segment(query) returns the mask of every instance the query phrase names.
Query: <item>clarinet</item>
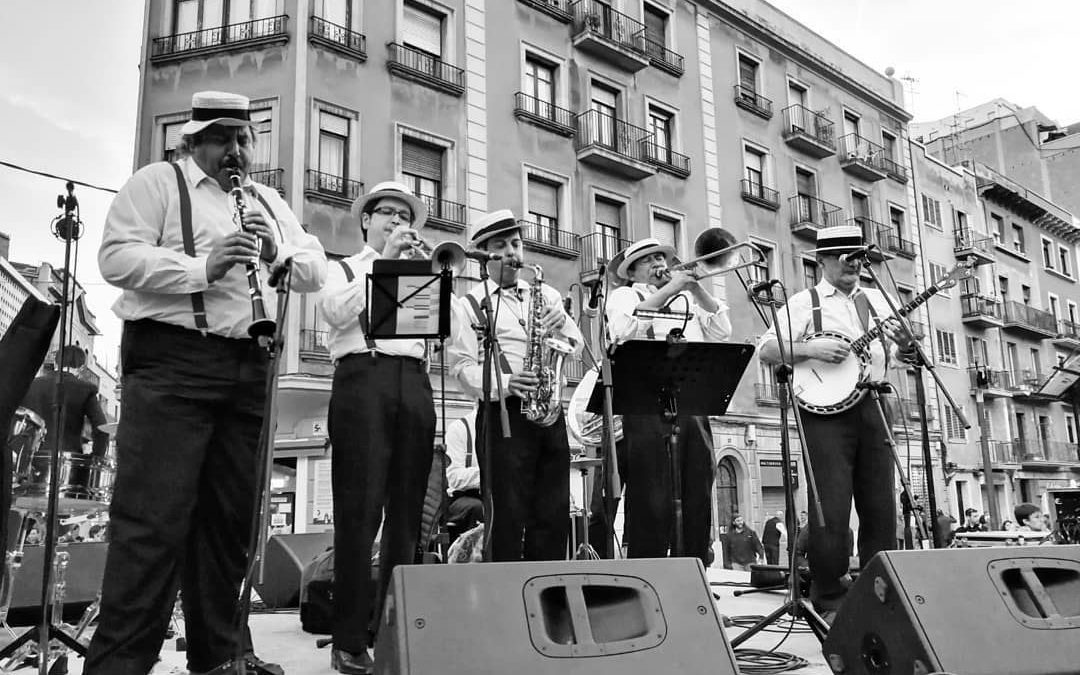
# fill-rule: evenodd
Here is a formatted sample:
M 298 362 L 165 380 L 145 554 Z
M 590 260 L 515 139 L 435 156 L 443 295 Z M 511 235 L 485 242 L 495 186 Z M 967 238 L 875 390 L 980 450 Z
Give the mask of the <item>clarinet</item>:
M 260 252 L 256 257 L 246 262 L 245 265 L 252 311 L 252 321 L 248 328 L 248 334 L 254 338 L 267 337 L 274 334 L 276 327 L 275 321 L 267 316 L 266 310 L 262 293 L 262 285 L 259 272 L 259 255 L 261 255 L 261 239 L 256 237 L 257 246 Z M 238 171 L 229 175 L 232 187 L 230 193 L 234 200 L 234 221 L 242 232 L 244 231 L 243 222 L 246 206 L 241 180 Z

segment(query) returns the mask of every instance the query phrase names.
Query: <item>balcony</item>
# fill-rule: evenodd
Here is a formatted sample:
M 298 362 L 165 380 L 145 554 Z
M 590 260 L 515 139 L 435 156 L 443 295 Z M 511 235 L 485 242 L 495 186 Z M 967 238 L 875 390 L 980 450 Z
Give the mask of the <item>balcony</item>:
M 996 255 L 994 251 L 994 239 L 989 236 L 983 235 L 968 228 L 954 230 L 954 255 L 958 261 L 968 261 L 973 262 L 975 266 L 996 262 Z
M 1010 371 L 994 370 L 984 365 L 977 365 L 968 369 L 972 389 L 981 389 L 986 397 L 994 398 L 1011 396 L 1012 390 L 1011 384 L 1012 380 Z
M 1005 301 L 1003 305 L 1003 325 L 1005 329 L 1037 339 L 1054 337 L 1057 332 L 1056 320 L 1052 314 L 1032 307 L 1017 301 Z
M 1080 449 L 1076 443 L 1043 438 L 1039 444 L 1033 439 L 1015 439 L 1014 444 L 1018 445 L 1018 449 L 1021 453 L 1021 463 L 1030 468 L 1037 468 L 1048 465 L 1057 466 L 1080 464 Z
M 204 55 L 216 52 L 235 50 L 288 42 L 287 24 L 288 20 L 287 14 L 273 17 L 156 38 L 152 40 L 150 60 L 152 64 L 157 64 Z
M 597 0 L 579 0 L 571 4 L 572 22 L 572 44 L 583 52 L 606 61 L 631 73 L 641 70 L 650 65 L 650 57 L 646 54 L 644 42 L 644 25 L 630 17 L 614 10 L 608 5 Z
M 845 225 L 860 227 L 865 244 L 869 245 L 873 244 L 879 248 L 868 251 L 867 257 L 873 262 L 880 262 L 893 256 L 886 255 L 887 247 L 887 239 L 889 228 L 883 224 L 863 216 L 857 216 L 846 220 Z
M 961 295 L 962 319 L 963 323 L 978 328 L 987 328 L 1003 326 L 1001 305 L 997 298 L 975 293 L 966 293 Z
M 819 228 L 842 225 L 843 213 L 840 207 L 811 196 L 799 194 L 788 199 L 791 209 L 791 219 L 790 224 L 792 233 L 807 238 L 811 241 L 816 241 L 816 233 Z
M 325 361 L 329 362 L 328 332 L 323 330 L 301 329 L 299 333 L 299 353 L 301 358 Z
M 890 152 L 886 150 L 881 156 L 880 160 L 881 164 L 889 178 L 906 185 L 909 179 L 908 171 L 902 164 L 896 160 Z
M 1052 342 L 1057 346 L 1073 350 L 1080 350 L 1080 323 L 1069 320 L 1059 320 L 1057 323 L 1057 333 Z
M 573 16 L 570 10 L 570 0 L 518 0 L 523 4 L 533 8 L 563 23 L 568 23 L 572 20 Z
M 467 226 L 466 205 L 459 203 L 422 194 L 418 197 L 428 206 L 428 217 L 424 226 L 455 233 L 464 232 Z
M 916 250 L 913 242 L 893 233 L 884 234 L 884 246 L 885 250 L 910 260 L 916 258 Z
M 579 237 L 572 232 L 527 220 L 522 219 L 517 221 L 521 228 L 521 234 L 525 248 L 558 257 L 572 259 L 578 257 L 582 251 Z
M 799 104 L 795 104 L 783 109 L 784 124 L 782 136 L 786 143 L 797 150 L 817 159 L 821 159 L 835 154 L 836 150 L 834 132 L 834 124 L 821 114 L 810 110 Z
M 778 191 L 765 186 L 762 183 L 748 179 L 740 179 L 741 195 L 743 200 L 773 211 L 779 210 L 780 205 L 780 199 Z
M 649 59 L 651 65 L 677 77 L 681 77 L 684 73 L 684 57 L 676 52 L 668 49 L 662 44 L 645 38 L 644 43 L 645 52 Z
M 1041 402 L 1048 400 L 1040 396 L 1035 395 L 1044 378 L 1044 373 L 1038 370 L 1025 369 L 1023 370 L 1015 370 L 1010 373 L 1010 381 L 1008 387 L 1012 393 L 1014 398 L 1020 400 L 1027 400 L 1032 403 Z
M 305 173 L 305 196 L 318 198 L 347 207 L 351 205 L 355 199 L 363 193 L 364 186 L 362 182 L 348 179 L 344 177 L 309 169 Z
M 575 117 L 572 111 L 556 106 L 552 103 L 526 94 L 520 91 L 515 93 L 515 104 L 514 113 L 515 117 L 563 136 L 569 137 L 575 134 Z
M 274 189 L 284 198 L 285 192 L 283 182 L 284 169 L 262 169 L 250 171 L 248 175 L 253 180 Z
M 881 161 L 884 151 L 883 147 L 857 134 L 851 133 L 839 138 L 840 150 L 839 159 L 841 168 L 856 177 L 864 180 L 874 182 L 885 179 L 887 175 Z
M 779 406 L 781 393 L 779 385 L 775 383 L 755 383 L 755 401 L 760 405 L 775 406 Z
M 991 458 L 991 460 L 994 464 L 1013 465 L 1019 465 L 1023 458 L 1023 448 L 1022 444 L 1018 444 L 1011 441 L 988 440 Z
M 597 232 L 579 237 L 580 251 L 580 275 L 582 283 L 589 284 L 602 278 L 602 270 L 606 270 L 607 264 L 612 260 L 616 253 L 629 245 L 632 241 L 607 234 Z
M 392 42 L 387 44 L 389 53 L 387 67 L 391 73 L 455 96 L 461 96 L 465 90 L 465 73 L 463 69 L 446 63 L 435 55 L 397 43 Z
M 318 16 L 311 16 L 309 40 L 312 44 L 316 44 L 350 57 L 363 63 L 367 59 L 366 38 L 363 34 L 351 30 L 347 28 L 330 22 Z
M 734 86 L 734 101 L 737 106 L 767 120 L 771 118 L 773 114 L 772 109 L 772 101 L 756 92 L 754 89 L 738 84 Z
M 656 170 L 645 153 L 644 144 L 653 141 L 653 136 L 647 130 L 591 109 L 576 116 L 575 146 L 578 160 L 627 179 L 638 180 L 654 175 Z
M 649 141 L 643 141 L 642 145 L 646 161 L 652 163 L 660 170 L 684 179 L 690 175 L 690 158 L 673 150 L 669 147 Z

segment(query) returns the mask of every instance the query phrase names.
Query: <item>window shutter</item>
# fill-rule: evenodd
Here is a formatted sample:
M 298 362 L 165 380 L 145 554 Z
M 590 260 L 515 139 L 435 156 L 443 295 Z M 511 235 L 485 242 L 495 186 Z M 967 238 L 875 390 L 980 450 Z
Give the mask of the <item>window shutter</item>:
M 677 251 L 679 250 L 677 232 L 678 223 L 670 219 L 660 216 L 653 216 L 652 236 L 658 240 L 663 245 L 671 246 Z
M 597 199 L 595 207 L 596 209 L 596 219 L 598 223 L 611 226 L 619 229 L 621 234 L 621 205 L 617 203 L 605 200 Z
M 402 42 L 409 46 L 440 57 L 442 56 L 442 17 L 430 13 L 410 5 L 405 5 L 403 15 Z
M 529 212 L 549 217 L 557 220 L 559 212 L 558 205 L 558 192 L 559 186 L 550 182 L 530 176 L 528 180 L 528 208 Z
M 181 139 L 181 129 L 185 122 L 178 122 L 164 125 L 164 135 L 163 156 L 168 156 L 171 151 L 175 150 Z
M 402 172 L 436 181 L 442 182 L 442 169 L 443 149 L 439 147 L 406 138 L 402 142 Z

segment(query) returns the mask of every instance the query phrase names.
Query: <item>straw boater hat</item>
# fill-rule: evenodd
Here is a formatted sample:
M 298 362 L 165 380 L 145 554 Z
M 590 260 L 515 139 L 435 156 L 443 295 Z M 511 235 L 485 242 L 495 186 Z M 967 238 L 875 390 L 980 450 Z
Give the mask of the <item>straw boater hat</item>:
M 819 229 L 817 233 L 817 247 L 807 252 L 811 253 L 846 253 L 860 248 L 865 245 L 861 228 L 857 226 L 834 226 Z
M 216 91 L 204 91 L 193 93 L 191 119 L 181 127 L 181 135 L 192 135 L 214 124 L 233 127 L 246 126 L 251 126 L 249 98 L 241 95 Z
M 470 237 L 470 246 L 476 246 L 493 237 L 521 228 L 512 211 L 508 209 L 501 209 L 485 214 L 474 223 L 472 233 Z
M 351 208 L 352 214 L 358 218 L 364 213 L 370 213 L 380 199 L 392 197 L 401 200 L 407 203 L 412 211 L 413 219 L 411 226 L 414 230 L 422 227 L 426 221 L 428 214 L 428 208 L 425 202 L 414 195 L 405 184 L 393 181 L 385 181 L 374 186 L 371 192 L 362 195 L 355 200 Z
M 655 238 L 646 238 L 635 242 L 616 254 L 616 260 L 621 259 L 616 268 L 616 275 L 623 279 L 629 279 L 629 269 L 636 261 L 645 256 L 658 252 L 664 254 L 669 263 L 675 254 L 674 248 L 663 244 Z

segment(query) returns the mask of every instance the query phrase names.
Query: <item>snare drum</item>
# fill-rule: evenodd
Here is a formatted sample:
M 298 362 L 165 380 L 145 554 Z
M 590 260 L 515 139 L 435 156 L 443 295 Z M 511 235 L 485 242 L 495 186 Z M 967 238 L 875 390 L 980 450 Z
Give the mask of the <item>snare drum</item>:
M 102 510 L 110 502 L 115 474 L 115 468 L 111 463 L 91 455 L 83 454 L 61 453 L 58 464 L 58 494 L 61 511 L 67 513 L 84 513 Z M 13 490 L 16 506 L 30 508 L 47 506 L 50 483 L 50 453 L 40 452 L 33 455 L 29 473 Z
M 13 472 L 16 484 L 22 478 L 27 477 L 31 468 L 33 456 L 38 453 L 46 434 L 46 427 L 43 419 L 33 411 L 24 407 L 19 407 L 13 417 L 7 440 L 7 448 L 11 452 Z

